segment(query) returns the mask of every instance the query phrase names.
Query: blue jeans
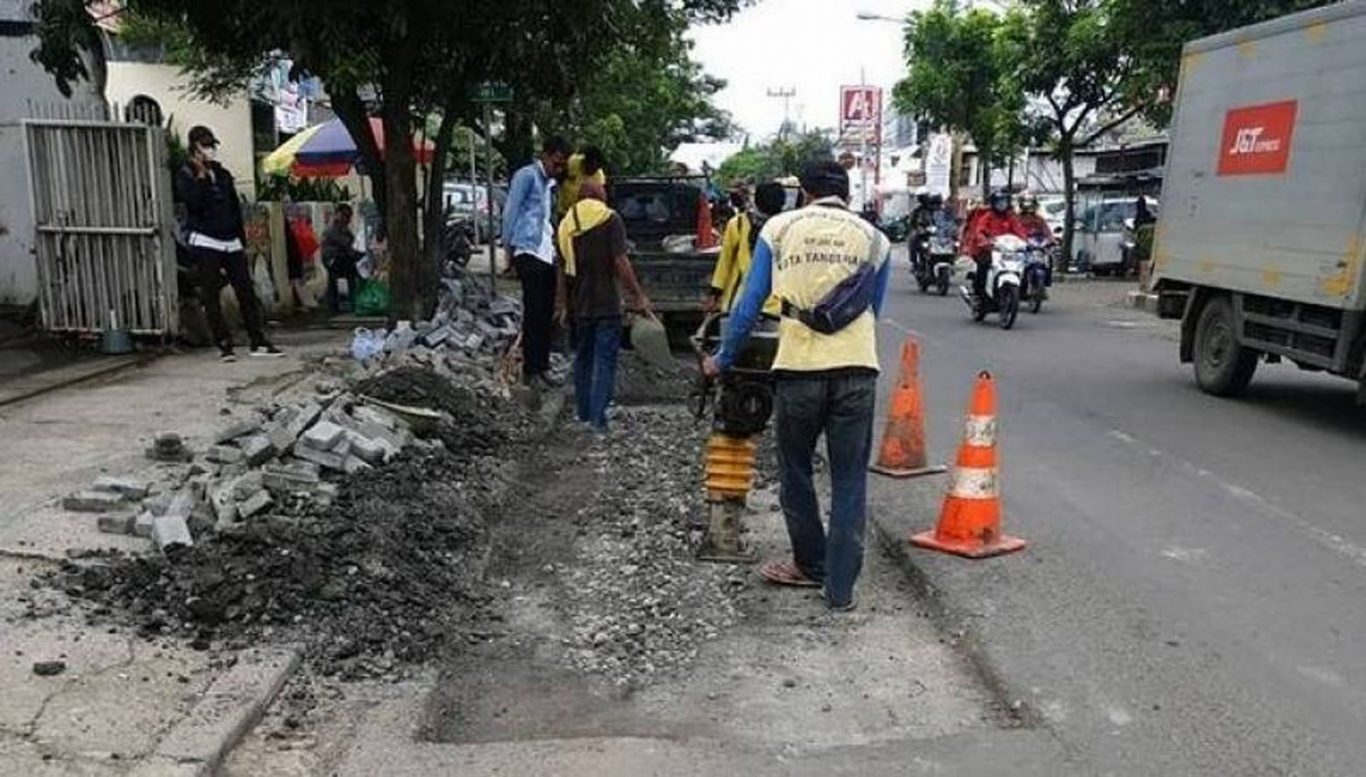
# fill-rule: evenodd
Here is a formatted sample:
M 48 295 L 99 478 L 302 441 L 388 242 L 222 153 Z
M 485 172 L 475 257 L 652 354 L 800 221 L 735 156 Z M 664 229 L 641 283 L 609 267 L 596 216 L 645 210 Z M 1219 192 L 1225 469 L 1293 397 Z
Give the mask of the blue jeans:
M 844 607 L 852 602 L 854 586 L 862 567 L 867 509 L 867 469 L 872 445 L 876 376 L 863 373 L 841 373 L 814 377 L 783 375 L 776 380 L 776 426 L 781 482 L 780 499 L 797 567 L 810 579 L 823 581 L 827 603 L 832 607 Z M 825 433 L 833 489 L 828 534 L 823 527 L 813 479 L 813 458 L 820 434 Z
M 622 316 L 608 316 L 575 321 L 575 345 L 574 380 L 577 418 L 601 430 L 607 428 L 606 410 L 612 399 L 622 332 Z

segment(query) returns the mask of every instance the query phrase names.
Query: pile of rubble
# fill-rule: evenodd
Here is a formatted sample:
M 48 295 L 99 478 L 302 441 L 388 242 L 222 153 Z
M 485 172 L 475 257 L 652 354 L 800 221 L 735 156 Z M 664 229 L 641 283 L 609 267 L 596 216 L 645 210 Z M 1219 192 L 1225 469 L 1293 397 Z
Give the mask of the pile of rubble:
M 698 455 L 705 430 L 682 408 L 624 408 L 609 439 L 596 441 L 584 454 L 602 474 L 603 489 L 587 497 L 574 519 L 591 529 L 576 542 L 576 564 L 556 570 L 565 588 L 576 594 L 563 604 L 571 628 L 564 640 L 567 662 L 582 671 L 600 674 L 619 686 L 638 687 L 656 676 L 685 670 L 704 641 L 713 639 L 739 618 L 735 599 L 745 583 L 745 571 L 731 566 L 697 564 L 689 525 L 701 509 L 701 475 Z
M 329 473 L 353 475 L 393 459 L 409 445 L 429 449 L 443 444 L 439 441 L 427 442 L 414 435 L 407 419 L 377 403 L 345 392 L 282 406 L 260 408 L 224 426 L 205 449 L 196 452 L 175 432 L 160 433 L 146 453 L 150 459 L 167 464 L 160 479 L 151 482 L 125 477 L 99 477 L 89 489 L 69 496 L 62 503 L 68 511 L 99 513 L 98 526 L 104 532 L 150 537 L 163 552 L 172 545 L 192 545 L 196 537 L 212 531 L 229 532 L 272 507 L 303 499 L 327 506 L 337 495 L 337 486 L 323 479 Z

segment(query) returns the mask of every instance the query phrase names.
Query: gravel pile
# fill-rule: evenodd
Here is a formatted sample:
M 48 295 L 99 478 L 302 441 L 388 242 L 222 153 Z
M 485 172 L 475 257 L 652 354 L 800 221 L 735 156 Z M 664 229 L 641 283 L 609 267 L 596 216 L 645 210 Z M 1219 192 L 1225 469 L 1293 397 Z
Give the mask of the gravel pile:
M 561 584 L 574 596 L 563 604 L 571 629 L 564 639 L 567 661 L 578 670 L 602 675 L 619 686 L 642 686 L 658 675 L 686 670 L 702 642 L 716 637 L 739 618 L 734 598 L 745 582 L 745 571 L 738 568 L 696 562 L 688 524 L 702 508 L 699 453 L 705 432 L 682 407 L 662 409 L 640 408 L 622 410 L 610 438 L 596 441 L 584 455 L 599 472 L 604 487 L 579 510 L 576 520 L 587 529 L 577 542 L 574 566 L 558 570 Z
M 633 351 L 623 349 L 619 358 L 614 399 L 620 405 L 634 405 L 683 402 L 694 389 L 697 381 L 698 371 L 695 360 L 680 359 L 673 368 L 662 368 L 644 360 Z

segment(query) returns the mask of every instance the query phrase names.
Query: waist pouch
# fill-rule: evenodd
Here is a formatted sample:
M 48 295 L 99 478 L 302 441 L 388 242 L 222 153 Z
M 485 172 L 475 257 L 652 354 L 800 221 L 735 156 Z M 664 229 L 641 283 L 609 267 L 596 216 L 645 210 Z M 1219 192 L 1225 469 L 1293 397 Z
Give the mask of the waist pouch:
M 828 335 L 841 331 L 864 313 L 872 304 L 876 288 L 877 272 L 873 262 L 864 262 L 853 274 L 839 283 L 811 309 L 800 308 L 785 300 L 782 303 L 782 315 L 799 321 L 816 332 Z

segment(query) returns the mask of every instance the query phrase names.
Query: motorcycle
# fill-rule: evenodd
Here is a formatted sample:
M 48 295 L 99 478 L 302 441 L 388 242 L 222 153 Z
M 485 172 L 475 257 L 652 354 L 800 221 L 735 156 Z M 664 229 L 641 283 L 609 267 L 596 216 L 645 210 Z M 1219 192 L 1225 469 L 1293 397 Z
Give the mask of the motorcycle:
M 957 246 L 957 242 L 951 233 L 941 234 L 935 226 L 928 226 L 915 234 L 912 246 L 912 272 L 922 292 L 928 293 L 931 287 L 935 287 L 940 296 L 946 296 L 950 285 Z
M 978 270 L 975 265 L 968 274 L 967 281 L 960 289 L 960 294 L 971 310 L 974 322 L 982 322 L 990 311 L 998 313 L 1000 326 L 1003 330 L 1010 330 L 1016 322 L 1021 304 L 1021 288 L 1028 252 L 1028 243 L 1014 235 L 1002 235 L 994 238 L 991 253 L 991 261 L 986 280 L 987 299 L 978 300 L 973 291 L 973 281 Z
M 1021 299 L 1029 304 L 1030 313 L 1035 314 L 1040 312 L 1044 302 L 1048 299 L 1049 269 L 1050 264 L 1049 247 L 1043 240 L 1030 239 L 1024 250 L 1024 264 L 1020 294 Z

